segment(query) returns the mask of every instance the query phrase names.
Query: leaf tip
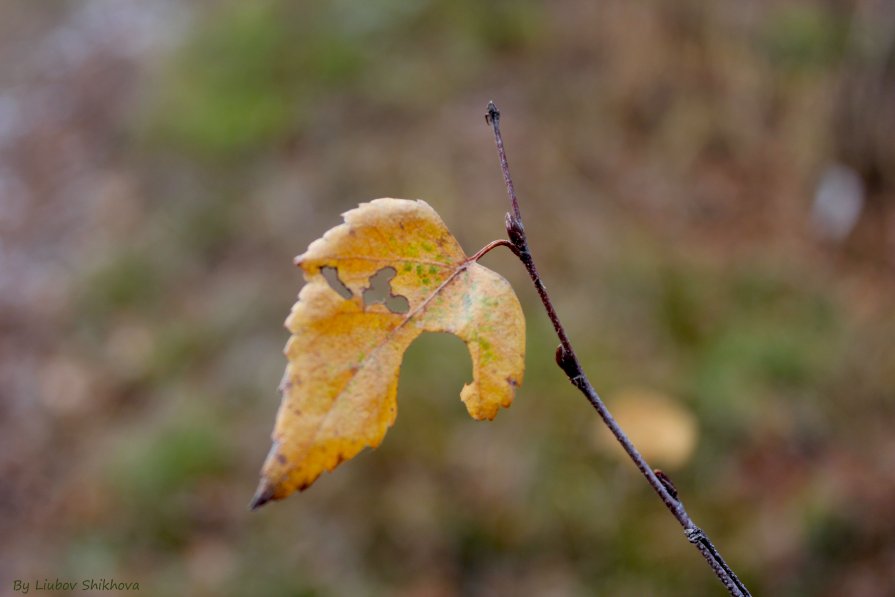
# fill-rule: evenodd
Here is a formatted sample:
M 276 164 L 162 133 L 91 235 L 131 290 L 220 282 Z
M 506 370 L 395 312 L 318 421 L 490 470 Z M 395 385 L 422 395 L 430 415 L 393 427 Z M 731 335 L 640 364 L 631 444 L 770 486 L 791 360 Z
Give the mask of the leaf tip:
M 259 484 L 255 494 L 249 504 L 249 508 L 251 511 L 255 511 L 267 503 L 275 499 L 275 492 L 274 488 L 267 479 L 262 478 Z

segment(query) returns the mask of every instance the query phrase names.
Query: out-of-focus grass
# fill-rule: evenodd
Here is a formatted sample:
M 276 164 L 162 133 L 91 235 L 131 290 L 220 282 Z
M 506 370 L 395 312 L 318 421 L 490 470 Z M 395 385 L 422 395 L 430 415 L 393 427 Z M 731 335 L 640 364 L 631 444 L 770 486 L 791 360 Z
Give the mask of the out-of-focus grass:
M 331 102 L 358 96 L 371 106 L 421 106 L 469 80 L 492 55 L 516 51 L 535 41 L 540 32 L 539 6 L 533 2 L 496 2 L 482 6 L 469 0 L 451 3 L 427 1 L 411 4 L 389 1 L 361 5 L 350 2 L 305 2 L 300 6 L 266 0 L 248 5 L 232 2 L 214 10 L 170 67 L 147 126 L 152 137 L 204 156 L 215 158 L 242 157 L 298 135 Z M 437 74 L 431 67 L 432 59 L 438 62 Z
M 848 30 L 848 21 L 835 13 L 828 7 L 822 5 L 802 4 L 785 4 L 772 11 L 768 16 L 759 40 L 768 57 L 778 68 L 792 72 L 812 70 L 818 71 L 829 68 L 842 58 L 846 46 Z
M 157 305 L 160 298 L 159 275 L 157 267 L 148 256 L 141 252 L 133 251 L 124 251 L 100 265 L 83 281 L 82 302 L 81 311 L 93 318 L 101 318 L 113 313 L 131 310 L 145 313 Z
M 116 531 L 120 546 L 128 546 L 132 549 L 177 549 L 183 547 L 201 527 L 202 515 L 202 487 L 208 480 L 222 477 L 232 469 L 233 455 L 218 427 L 224 422 L 221 418 L 216 419 L 201 411 L 201 407 L 179 409 L 171 420 L 150 428 L 133 438 L 114 459 L 115 463 L 110 475 L 113 490 L 117 493 L 123 507 L 116 514 L 121 517 Z
M 229 154 L 259 147 L 287 134 L 294 114 L 306 109 L 295 94 L 306 75 L 310 75 L 309 83 L 314 84 L 313 73 L 307 73 L 298 67 L 296 53 L 308 43 L 327 43 L 326 39 L 320 41 L 303 39 L 301 44 L 291 43 L 295 35 L 304 36 L 314 32 L 312 28 L 293 32 L 288 29 L 286 21 L 278 17 L 275 3 L 261 2 L 248 5 L 233 3 L 218 11 L 188 44 L 180 61 L 173 64 L 169 82 L 162 92 L 155 122 L 160 132 L 180 145 L 208 154 Z M 341 52 L 341 58 L 325 58 L 318 75 L 324 75 L 352 69 L 358 58 L 348 45 Z M 343 48 L 339 43 L 331 43 L 335 47 Z M 313 23 L 313 17 L 303 22 Z M 323 29 L 325 36 L 331 29 Z

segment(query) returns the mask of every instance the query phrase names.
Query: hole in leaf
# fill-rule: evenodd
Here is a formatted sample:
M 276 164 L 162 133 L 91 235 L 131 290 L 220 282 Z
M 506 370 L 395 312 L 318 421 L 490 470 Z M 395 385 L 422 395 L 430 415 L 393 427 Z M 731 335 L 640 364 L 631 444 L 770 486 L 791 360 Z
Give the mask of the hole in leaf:
M 320 271 L 332 289 L 345 299 L 349 299 L 353 296 L 352 292 L 339 277 L 337 268 L 329 266 L 323 266 Z
M 385 267 L 376 272 L 370 279 L 370 286 L 363 291 L 363 296 L 365 308 L 377 303 L 383 303 L 392 313 L 402 314 L 409 311 L 409 302 L 407 298 L 401 295 L 394 295 L 391 288 L 390 281 L 396 276 L 396 270 L 391 267 Z
M 401 314 L 407 313 L 409 310 L 409 302 L 407 298 L 402 295 L 389 295 L 386 299 L 384 303 L 389 310 L 394 313 Z

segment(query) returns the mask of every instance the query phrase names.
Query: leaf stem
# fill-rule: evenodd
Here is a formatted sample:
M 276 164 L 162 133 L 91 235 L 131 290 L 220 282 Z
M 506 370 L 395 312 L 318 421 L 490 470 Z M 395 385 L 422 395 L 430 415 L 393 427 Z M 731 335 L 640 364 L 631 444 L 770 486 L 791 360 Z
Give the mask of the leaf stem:
M 730 594 L 736 597 L 752 597 L 749 592 L 726 562 L 705 533 L 691 519 L 677 493 L 664 473 L 656 474 L 626 435 L 609 411 L 583 371 L 536 267 L 529 249 L 518 201 L 510 174 L 499 123 L 501 114 L 493 102 L 489 102 L 485 119 L 492 128 L 497 148 L 500 165 L 512 210 L 506 217 L 506 229 L 515 253 L 527 270 L 560 341 L 556 354 L 557 363 L 566 374 L 572 384 L 576 386 L 588 400 L 665 505 L 683 527 L 686 537 L 699 551 Z M 480 254 L 496 246 L 496 241 L 483 248 Z
M 514 244 L 505 239 L 498 239 L 487 244 L 473 255 L 467 258 L 466 263 L 479 261 L 482 257 L 497 247 L 504 246 L 510 249 L 515 254 L 518 256 L 518 250 Z

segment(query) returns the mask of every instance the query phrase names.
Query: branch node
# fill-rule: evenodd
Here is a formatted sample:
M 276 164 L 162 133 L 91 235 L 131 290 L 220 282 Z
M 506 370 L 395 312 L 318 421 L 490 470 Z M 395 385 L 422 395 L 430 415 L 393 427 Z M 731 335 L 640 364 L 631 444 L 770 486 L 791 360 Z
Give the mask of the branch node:
M 508 212 L 505 218 L 505 225 L 509 240 L 521 250 L 526 250 L 527 241 L 523 225 L 521 219 L 517 218 L 513 214 Z
M 657 468 L 652 470 L 660 482 L 669 494 L 675 501 L 679 501 L 677 489 L 672 481 L 665 472 Z
M 556 363 L 564 372 L 574 384 L 578 385 L 579 382 L 583 380 L 583 374 L 578 363 L 573 354 L 568 351 L 563 344 L 557 346 L 555 353 Z
M 694 544 L 698 544 L 702 543 L 705 538 L 704 532 L 698 527 L 694 526 L 685 529 L 685 535 L 690 542 Z

